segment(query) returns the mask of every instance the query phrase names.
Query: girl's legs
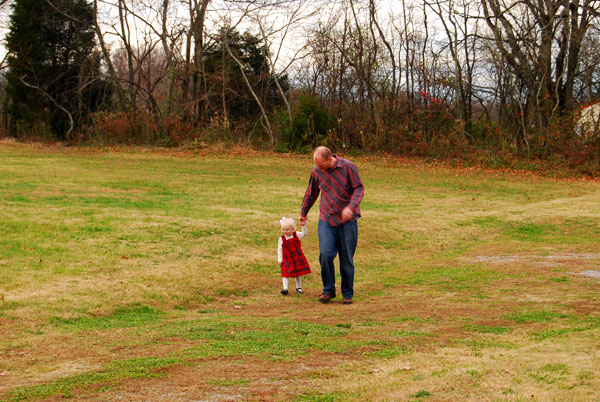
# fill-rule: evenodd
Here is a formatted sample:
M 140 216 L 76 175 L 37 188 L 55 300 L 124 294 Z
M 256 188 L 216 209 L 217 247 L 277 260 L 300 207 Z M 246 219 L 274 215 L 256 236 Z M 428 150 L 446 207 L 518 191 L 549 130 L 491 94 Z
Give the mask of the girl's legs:
M 289 283 L 289 278 L 287 277 L 282 277 L 283 288 L 281 292 L 284 295 L 288 293 Z M 295 277 L 296 290 L 301 294 L 303 293 L 302 286 L 302 281 L 301 277 Z
M 283 287 L 281 291 L 279 292 L 283 295 L 287 295 L 288 293 L 289 282 L 289 278 L 287 277 L 282 277 L 283 285 Z

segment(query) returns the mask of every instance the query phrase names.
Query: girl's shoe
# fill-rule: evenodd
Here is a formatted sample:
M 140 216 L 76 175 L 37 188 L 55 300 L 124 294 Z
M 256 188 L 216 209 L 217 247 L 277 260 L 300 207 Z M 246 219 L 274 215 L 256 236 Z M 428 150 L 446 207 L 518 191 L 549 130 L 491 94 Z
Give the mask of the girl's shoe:
M 287 295 L 288 293 L 288 289 L 283 289 L 279 292 L 283 295 Z
M 296 290 L 298 294 L 302 294 L 304 293 L 302 288 L 296 288 Z

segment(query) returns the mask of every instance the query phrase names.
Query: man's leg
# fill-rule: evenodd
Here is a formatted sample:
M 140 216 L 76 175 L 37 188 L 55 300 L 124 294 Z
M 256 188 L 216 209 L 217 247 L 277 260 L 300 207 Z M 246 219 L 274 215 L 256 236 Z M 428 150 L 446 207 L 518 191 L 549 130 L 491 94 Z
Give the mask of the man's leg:
M 321 274 L 323 285 L 323 294 L 328 295 L 335 296 L 335 276 L 334 259 L 337 254 L 335 228 L 323 221 L 319 220 L 318 227 L 318 233 L 320 254 L 319 259 L 321 267 Z
M 339 254 L 341 281 L 341 288 L 344 299 L 353 299 L 354 267 L 353 259 L 357 244 L 358 234 L 358 228 L 357 221 L 350 221 L 338 227 L 338 243 L 337 243 Z

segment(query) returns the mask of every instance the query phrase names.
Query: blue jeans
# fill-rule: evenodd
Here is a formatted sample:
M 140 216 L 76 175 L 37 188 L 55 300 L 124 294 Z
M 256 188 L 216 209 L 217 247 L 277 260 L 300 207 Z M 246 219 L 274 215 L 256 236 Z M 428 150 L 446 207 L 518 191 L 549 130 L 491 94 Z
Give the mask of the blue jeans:
M 343 297 L 347 299 L 353 299 L 354 269 L 353 257 L 356 249 L 358 236 L 358 228 L 357 221 L 353 220 L 339 226 L 332 226 L 323 221 L 319 220 L 318 227 L 318 233 L 320 253 L 319 259 L 321 267 L 321 274 L 323 285 L 323 294 L 327 294 L 332 296 L 336 296 L 335 283 L 335 274 L 334 259 L 339 253 L 339 258 L 341 281 L 341 289 Z

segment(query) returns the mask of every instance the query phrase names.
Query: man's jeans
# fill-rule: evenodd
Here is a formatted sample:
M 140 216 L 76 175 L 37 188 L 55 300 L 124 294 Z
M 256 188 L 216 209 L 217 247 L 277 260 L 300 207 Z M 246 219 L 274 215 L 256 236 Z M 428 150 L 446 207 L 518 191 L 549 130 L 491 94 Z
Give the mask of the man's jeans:
M 318 227 L 318 236 L 319 240 L 321 273 L 323 285 L 323 294 L 328 294 L 332 296 L 336 295 L 335 284 L 335 278 L 334 259 L 339 252 L 339 259 L 341 279 L 341 289 L 343 297 L 347 299 L 353 299 L 354 267 L 353 258 L 357 244 L 358 232 L 358 228 L 357 221 L 353 220 L 339 226 L 332 226 L 323 221 L 319 220 Z

